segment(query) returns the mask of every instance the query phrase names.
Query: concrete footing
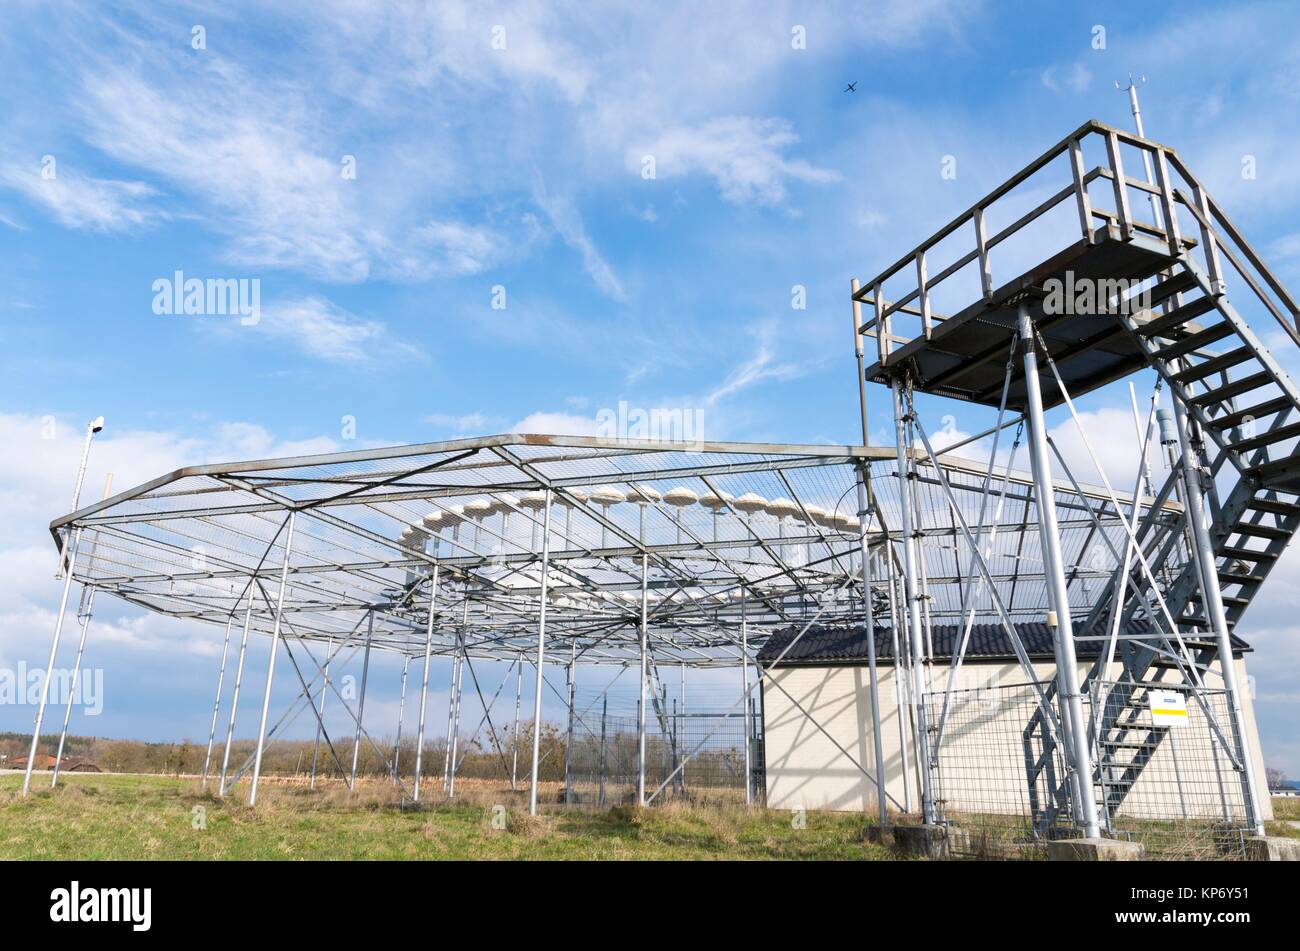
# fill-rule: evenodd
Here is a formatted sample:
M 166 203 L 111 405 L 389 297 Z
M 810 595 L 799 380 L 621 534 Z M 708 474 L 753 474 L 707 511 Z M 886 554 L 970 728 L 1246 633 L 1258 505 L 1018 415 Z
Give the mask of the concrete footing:
M 947 829 L 943 825 L 898 825 L 893 828 L 894 844 L 895 849 L 905 856 L 921 857 L 932 859 L 942 859 L 947 857 Z
M 1275 836 L 1252 836 L 1245 840 L 1247 858 L 1254 861 L 1300 861 L 1300 839 Z
M 1134 861 L 1142 859 L 1144 850 L 1140 843 L 1121 840 L 1098 838 L 1055 839 L 1047 843 L 1048 860 L 1055 861 L 1099 862 L 1116 861 Z
M 882 845 L 892 845 L 894 841 L 893 826 L 884 826 L 873 824 L 865 827 L 863 831 L 863 837 L 865 841 L 875 844 Z

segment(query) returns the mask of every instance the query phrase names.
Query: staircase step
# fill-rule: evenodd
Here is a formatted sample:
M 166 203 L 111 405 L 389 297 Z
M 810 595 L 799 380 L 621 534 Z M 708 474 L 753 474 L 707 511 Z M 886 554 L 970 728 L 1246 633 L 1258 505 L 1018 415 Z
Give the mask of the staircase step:
M 1266 525 L 1238 522 L 1232 527 L 1231 532 L 1275 540 L 1289 540 L 1294 533 L 1289 530 Z
M 1160 304 L 1178 294 L 1198 286 L 1195 277 L 1186 270 L 1179 270 L 1151 288 L 1149 299 L 1151 306 Z
M 1251 574 L 1238 574 L 1221 570 L 1217 573 L 1221 584 L 1236 584 L 1254 586 L 1261 584 L 1264 581 L 1264 577 Z
M 1173 309 L 1169 312 L 1138 325 L 1137 330 L 1142 336 L 1149 337 L 1164 336 L 1189 321 L 1213 309 L 1214 303 L 1211 298 L 1202 297 Z M 1153 292 L 1152 302 L 1155 303 L 1155 292 Z
M 1281 396 L 1247 408 L 1233 412 L 1210 421 L 1210 426 L 1219 431 L 1240 426 L 1248 417 L 1258 420 L 1289 408 L 1292 404 L 1288 398 Z
M 1274 499 L 1259 498 L 1251 500 L 1248 506 L 1251 510 L 1275 514 L 1289 517 L 1300 515 L 1300 504 Z
M 1155 354 L 1159 358 L 1168 360 L 1186 355 L 1218 341 L 1235 333 L 1235 328 L 1225 320 L 1208 328 L 1189 335 L 1174 343 L 1157 350 Z
M 1180 383 L 1187 383 L 1201 380 L 1227 369 L 1253 359 L 1253 354 L 1248 348 L 1243 347 L 1218 355 L 1181 371 L 1173 375 L 1173 379 Z
M 1272 553 L 1261 551 L 1257 551 L 1237 546 L 1220 546 L 1216 553 L 1219 557 L 1230 558 L 1258 563 L 1275 561 L 1278 556 Z
M 1195 405 L 1206 406 L 1221 402 L 1235 396 L 1258 388 L 1275 381 L 1273 377 L 1267 370 L 1260 372 L 1232 381 L 1225 385 L 1214 388 L 1205 393 L 1192 397 L 1189 401 Z
M 1228 448 L 1240 452 L 1248 451 L 1281 442 L 1300 434 L 1300 423 L 1291 423 L 1241 441 L 1237 443 L 1230 444 Z

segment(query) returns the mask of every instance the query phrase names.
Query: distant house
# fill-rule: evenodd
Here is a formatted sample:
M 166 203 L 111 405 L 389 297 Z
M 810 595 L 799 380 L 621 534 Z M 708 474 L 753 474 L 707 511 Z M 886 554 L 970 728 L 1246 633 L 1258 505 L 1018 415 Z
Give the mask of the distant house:
M 1300 798 L 1300 788 L 1290 784 L 1274 786 L 1269 787 L 1269 795 L 1276 798 Z
M 87 761 L 64 757 L 60 771 L 81 772 L 102 772 L 103 770 L 95 764 Z M 55 768 L 56 756 L 46 753 L 36 753 L 34 769 L 51 771 Z M 4 767 L 17 770 L 27 770 L 27 758 L 23 756 L 18 756 L 6 762 Z

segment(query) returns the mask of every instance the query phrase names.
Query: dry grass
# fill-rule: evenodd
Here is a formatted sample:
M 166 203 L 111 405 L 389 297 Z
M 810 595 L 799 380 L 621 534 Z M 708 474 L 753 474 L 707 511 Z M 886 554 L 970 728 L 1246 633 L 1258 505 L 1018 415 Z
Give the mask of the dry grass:
M 506 784 L 477 780 L 458 781 L 455 801 L 446 800 L 436 779 L 422 790 L 429 797 L 417 807 L 401 804 L 391 784 L 379 781 L 359 782 L 355 793 L 339 782 L 321 783 L 315 791 L 295 780 L 264 780 L 255 809 L 246 805 L 247 784 L 222 800 L 193 780 L 158 777 L 90 774 L 72 776 L 56 790 L 41 789 L 28 799 L 20 797 L 21 776 L 0 776 L 0 859 L 758 859 L 869 859 L 889 857 L 887 849 L 863 842 L 861 815 L 808 813 L 805 828 L 796 828 L 789 813 L 722 804 L 671 803 L 648 809 L 620 806 L 600 811 L 555 806 L 560 784 L 543 785 L 544 813 L 529 817 L 525 791 L 511 792 Z

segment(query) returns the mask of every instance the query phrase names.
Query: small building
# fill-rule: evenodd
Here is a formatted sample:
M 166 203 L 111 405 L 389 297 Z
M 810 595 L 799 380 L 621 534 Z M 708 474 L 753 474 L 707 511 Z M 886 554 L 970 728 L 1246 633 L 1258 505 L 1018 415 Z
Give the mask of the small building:
M 773 634 L 758 653 L 757 663 L 771 674 L 762 684 L 762 733 L 768 807 L 872 812 L 876 810 L 875 759 L 867 642 L 860 627 L 814 627 L 795 641 L 801 626 Z M 947 812 L 1026 814 L 1030 812 L 1026 733 L 1039 707 L 1038 695 L 1018 660 L 1002 624 L 974 624 L 944 724 L 935 794 Z M 1224 796 L 1233 796 L 1231 764 L 1215 746 L 1207 723 L 1193 699 L 1186 699 L 1188 723 L 1166 729 L 1151 727 L 1151 713 L 1138 709 L 1130 716 L 1147 718 L 1141 733 L 1113 743 L 1126 766 L 1137 758 L 1143 768 L 1117 802 L 1118 815 L 1218 818 Z M 904 804 L 917 811 L 919 781 L 912 734 L 915 723 L 906 668 L 900 703 L 891 629 L 876 629 L 879 708 L 886 788 L 892 811 Z M 955 646 L 960 644 L 961 628 L 935 625 L 931 632 L 930 659 L 925 667 L 931 740 L 940 718 Z M 1055 678 L 1054 631 L 1044 623 L 1020 623 L 1015 626 L 1040 684 Z M 1247 746 L 1261 781 L 1265 773 L 1252 703 L 1246 699 Z M 1077 650 L 1081 679 L 1097 659 L 1105 642 L 1078 641 Z M 1176 667 L 1162 672 L 1159 689 L 1187 695 Z M 1247 684 L 1244 657 L 1250 647 L 1234 636 L 1234 657 L 1239 683 Z M 1208 696 L 1217 722 L 1229 722 L 1225 693 Z M 1215 664 L 1203 675 L 1207 689 L 1222 687 Z M 1134 622 L 1128 633 L 1140 635 L 1146 626 Z M 1120 665 L 1115 663 L 1111 679 L 1119 679 Z M 1267 798 L 1260 808 L 1271 819 Z M 1118 766 L 1107 775 L 1123 775 Z

